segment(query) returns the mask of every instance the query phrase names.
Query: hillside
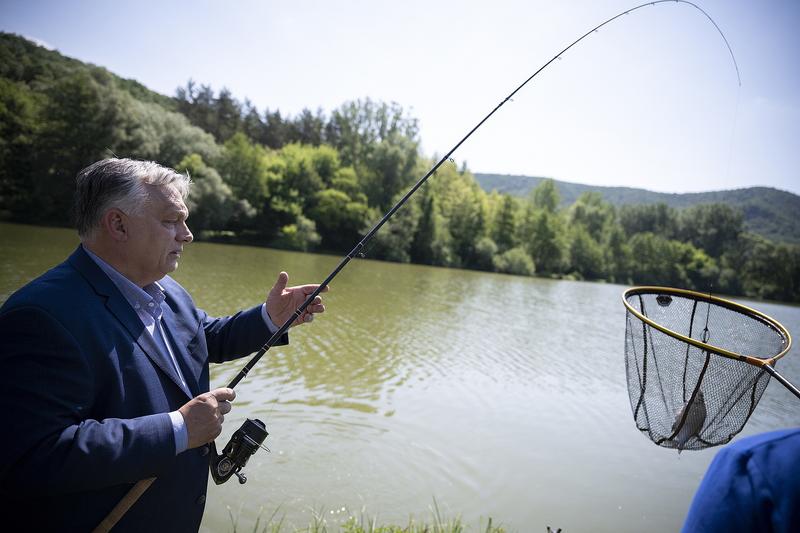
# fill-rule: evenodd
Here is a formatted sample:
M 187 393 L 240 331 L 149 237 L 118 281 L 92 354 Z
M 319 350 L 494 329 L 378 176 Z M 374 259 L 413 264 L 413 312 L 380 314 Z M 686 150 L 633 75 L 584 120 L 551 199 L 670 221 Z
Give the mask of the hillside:
M 781 190 L 765 187 L 753 187 L 741 189 L 694 193 L 663 193 L 628 187 L 613 187 L 593 186 L 553 180 L 560 193 L 563 205 L 570 205 L 584 192 L 593 191 L 601 193 L 604 199 L 614 205 L 663 203 L 678 209 L 704 203 L 725 203 L 743 211 L 746 229 L 775 241 L 799 244 L 800 242 L 800 196 Z M 484 190 L 488 192 L 493 190 L 517 196 L 526 196 L 545 178 L 514 175 L 505 175 L 476 173 L 475 178 Z
M 0 32 L 0 78 L 24 83 L 38 90 L 55 80 L 61 79 L 77 72 L 82 72 L 94 77 L 108 79 L 116 88 L 128 92 L 139 101 L 156 103 L 168 110 L 173 110 L 177 107 L 174 99 L 151 90 L 135 80 L 125 79 L 101 67 L 62 55 L 58 51 L 45 48 L 18 35 Z

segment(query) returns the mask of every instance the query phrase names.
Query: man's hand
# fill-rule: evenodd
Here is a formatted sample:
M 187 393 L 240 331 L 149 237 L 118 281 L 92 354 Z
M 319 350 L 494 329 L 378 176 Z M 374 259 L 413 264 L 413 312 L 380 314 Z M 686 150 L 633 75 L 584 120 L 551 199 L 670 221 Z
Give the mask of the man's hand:
M 281 272 L 275 284 L 268 294 L 266 304 L 269 317 L 276 326 L 280 327 L 289 319 L 297 308 L 316 290 L 319 285 L 311 284 L 286 288 L 289 277 L 286 272 Z M 312 302 L 292 324 L 294 326 L 312 321 L 315 313 L 321 313 L 325 311 L 321 297 L 317 296 Z M 327 286 L 320 292 L 327 292 Z
M 236 397 L 235 392 L 229 388 L 218 388 L 198 396 L 182 406 L 179 410 L 184 419 L 188 435 L 188 448 L 192 449 L 206 444 L 214 440 L 221 432 L 225 414 L 231 411 L 231 401 Z

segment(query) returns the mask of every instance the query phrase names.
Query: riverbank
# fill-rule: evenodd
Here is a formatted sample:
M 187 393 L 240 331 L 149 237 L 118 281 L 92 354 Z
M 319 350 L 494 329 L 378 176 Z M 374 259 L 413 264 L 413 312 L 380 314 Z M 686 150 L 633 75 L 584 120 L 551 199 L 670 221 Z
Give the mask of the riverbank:
M 231 513 L 232 533 L 396 533 L 463 533 L 469 531 L 484 533 L 506 533 L 506 529 L 494 521 L 491 517 L 486 520 L 480 519 L 476 529 L 465 525 L 460 518 L 447 519 L 442 517 L 438 505 L 434 502 L 429 521 L 419 522 L 410 517 L 406 525 L 380 524 L 377 516 L 371 517 L 363 513 L 358 518 L 351 516 L 341 523 L 337 518 L 348 512 L 345 508 L 333 511 L 315 511 L 309 525 L 305 528 L 287 524 L 284 516 L 278 517 L 279 509 L 273 512 L 269 518 L 262 521 L 262 515 L 258 516 L 252 528 L 245 525 L 240 525 L 238 518 Z M 541 531 L 551 531 L 548 526 Z

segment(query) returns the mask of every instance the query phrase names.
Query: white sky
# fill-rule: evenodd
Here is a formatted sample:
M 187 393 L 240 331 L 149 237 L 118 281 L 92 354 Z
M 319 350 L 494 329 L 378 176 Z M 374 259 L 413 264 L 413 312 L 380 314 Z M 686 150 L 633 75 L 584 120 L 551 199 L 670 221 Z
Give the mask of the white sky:
M 190 78 L 218 89 L 227 86 L 240 101 L 247 97 L 259 108 L 295 115 L 305 107 L 329 112 L 348 100 L 365 97 L 399 103 L 420 121 L 424 154 L 446 153 L 464 134 L 521 82 L 579 35 L 615 14 L 638 4 L 636 0 L 330 1 L 139 1 L 135 2 L 0 0 L 0 29 L 37 39 L 66 55 L 99 65 L 170 96 Z M 739 88 L 729 52 L 713 25 L 697 10 L 684 4 L 657 4 L 619 19 L 583 41 L 536 78 L 453 155 L 459 164 L 465 160 L 473 172 L 524 174 L 597 185 L 638 187 L 667 192 L 703 191 L 765 185 L 800 193 L 800 2 L 793 0 L 696 0 L 724 31 L 738 62 L 743 85 Z

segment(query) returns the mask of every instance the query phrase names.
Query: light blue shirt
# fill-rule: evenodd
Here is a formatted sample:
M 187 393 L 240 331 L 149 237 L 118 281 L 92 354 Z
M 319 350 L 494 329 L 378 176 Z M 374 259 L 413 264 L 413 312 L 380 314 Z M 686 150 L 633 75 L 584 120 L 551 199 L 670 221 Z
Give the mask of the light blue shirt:
M 164 290 L 157 281 L 144 287 L 140 287 L 131 281 L 106 262 L 83 246 L 84 250 L 95 263 L 105 272 L 134 310 L 147 330 L 161 350 L 161 355 L 166 357 L 172 364 L 180 379 L 184 391 L 190 396 L 191 395 L 171 346 L 163 330 L 161 320 L 163 313 L 162 305 L 165 299 Z M 171 420 L 175 441 L 176 455 L 188 449 L 188 432 L 183 417 L 179 411 L 173 411 L 168 414 Z M 271 334 L 279 329 L 271 320 L 266 310 L 266 304 L 262 304 L 260 312 Z

